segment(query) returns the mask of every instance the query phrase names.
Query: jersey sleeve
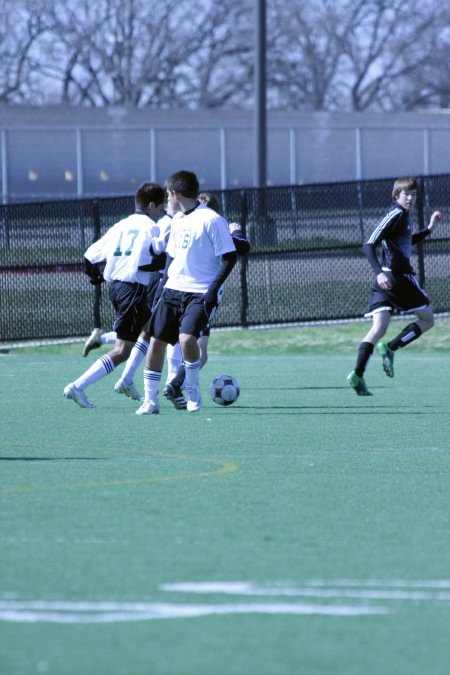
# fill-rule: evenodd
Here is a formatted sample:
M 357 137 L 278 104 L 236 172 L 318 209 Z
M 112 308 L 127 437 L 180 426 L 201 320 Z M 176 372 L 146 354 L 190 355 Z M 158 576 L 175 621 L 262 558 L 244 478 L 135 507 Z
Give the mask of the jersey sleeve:
M 96 263 L 101 262 L 106 260 L 108 252 L 108 245 L 110 241 L 112 228 L 104 235 L 96 241 L 90 246 L 89 246 L 84 255 L 84 257 L 92 263 Z
M 215 255 L 219 256 L 229 252 L 236 251 L 236 247 L 234 243 L 226 221 L 225 219 L 218 215 L 217 217 L 211 220 L 208 230 L 212 241 Z
M 395 227 L 403 215 L 403 211 L 399 208 L 395 207 L 388 212 L 373 231 L 366 243 L 376 247 L 383 241 Z

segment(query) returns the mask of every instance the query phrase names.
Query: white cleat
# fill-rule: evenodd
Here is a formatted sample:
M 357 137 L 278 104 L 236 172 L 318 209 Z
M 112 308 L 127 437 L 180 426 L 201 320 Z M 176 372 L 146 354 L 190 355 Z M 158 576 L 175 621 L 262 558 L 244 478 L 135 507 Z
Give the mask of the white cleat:
M 85 343 L 82 353 L 83 357 L 86 357 L 92 349 L 99 348 L 101 345 L 100 338 L 103 332 L 100 328 L 94 328 L 91 334 Z
M 96 406 L 88 400 L 83 390 L 77 389 L 73 383 L 71 383 L 65 387 L 64 391 L 64 395 L 67 399 L 74 400 L 80 407 L 85 408 L 95 408 Z
M 144 415 L 159 414 L 160 410 L 160 406 L 159 401 L 144 400 L 140 408 L 136 411 L 135 415 Z
M 186 386 L 187 398 L 188 396 L 187 405 L 187 412 L 195 412 L 199 410 L 202 406 L 202 402 L 199 385 L 195 385 L 191 386 Z
M 122 394 L 134 400 L 140 401 L 142 397 L 132 382 L 130 385 L 120 378 L 116 383 L 114 387 L 115 392 Z

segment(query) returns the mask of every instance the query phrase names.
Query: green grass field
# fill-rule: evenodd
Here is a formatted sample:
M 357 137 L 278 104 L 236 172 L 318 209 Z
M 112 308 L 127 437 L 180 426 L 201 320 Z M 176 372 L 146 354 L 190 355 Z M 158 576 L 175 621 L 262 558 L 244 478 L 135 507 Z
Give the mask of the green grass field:
M 365 377 L 374 397 L 358 398 L 345 382 L 367 324 L 245 331 L 215 331 L 210 342 L 210 359 L 201 376 L 205 407 L 197 414 L 176 411 L 163 399 L 160 416 L 136 417 L 137 403 L 113 393 L 116 372 L 88 390 L 97 406 L 96 410 L 84 410 L 62 397 L 63 388 L 97 358 L 100 350 L 82 359 L 80 344 L 14 349 L 1 355 L 1 500 L 0 675 L 335 675 L 446 675 L 450 672 L 449 421 L 450 321 L 442 318 L 431 332 L 396 356 L 396 378 L 387 379 L 375 355 Z M 205 390 L 213 376 L 230 372 L 241 382 L 241 396 L 233 406 L 223 409 L 210 401 Z M 401 327 L 393 321 L 389 337 Z

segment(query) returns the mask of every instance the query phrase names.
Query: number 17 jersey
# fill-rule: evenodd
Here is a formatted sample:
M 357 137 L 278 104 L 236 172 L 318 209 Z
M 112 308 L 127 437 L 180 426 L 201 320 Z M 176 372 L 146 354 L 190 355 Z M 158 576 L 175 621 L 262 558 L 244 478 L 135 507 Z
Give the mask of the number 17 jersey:
M 139 213 L 135 213 L 115 224 L 97 241 L 92 244 L 86 251 L 85 256 L 90 262 L 95 263 L 106 261 L 106 265 L 103 274 L 106 282 L 119 281 L 148 285 L 150 277 L 150 272 L 139 269 L 139 267 L 151 264 L 153 257 L 150 252 L 151 238 L 159 233 L 159 229 L 149 216 Z

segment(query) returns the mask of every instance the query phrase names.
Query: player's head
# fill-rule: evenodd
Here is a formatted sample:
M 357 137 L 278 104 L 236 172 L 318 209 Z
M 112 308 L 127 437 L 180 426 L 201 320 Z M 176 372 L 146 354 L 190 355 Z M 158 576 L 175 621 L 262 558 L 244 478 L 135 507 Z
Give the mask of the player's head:
M 187 198 L 196 199 L 199 192 L 199 183 L 195 173 L 183 170 L 170 175 L 166 180 L 164 186 L 168 192 L 176 192 Z
M 139 186 L 135 194 L 135 207 L 137 210 L 146 211 L 152 202 L 157 207 L 164 205 L 165 195 L 164 189 L 158 184 L 151 182 L 145 182 Z
M 207 192 L 203 192 L 198 195 L 199 201 L 204 204 L 218 213 L 220 213 L 220 205 L 219 200 L 216 195 Z
M 397 179 L 394 183 L 392 194 L 393 201 L 396 201 L 403 190 L 406 192 L 417 191 L 418 188 L 416 179 L 412 177 L 403 177 Z

